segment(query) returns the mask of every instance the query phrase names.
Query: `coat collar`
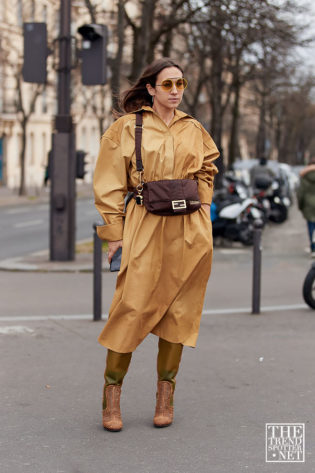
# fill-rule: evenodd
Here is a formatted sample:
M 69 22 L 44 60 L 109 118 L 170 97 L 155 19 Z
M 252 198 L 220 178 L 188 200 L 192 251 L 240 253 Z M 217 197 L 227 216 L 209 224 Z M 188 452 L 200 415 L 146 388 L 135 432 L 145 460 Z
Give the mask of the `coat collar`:
M 172 120 L 172 124 L 173 123 L 183 118 L 194 118 L 184 112 L 177 109 L 175 109 L 174 119 Z M 135 111 L 135 112 L 137 111 L 144 110 L 152 113 L 157 115 L 156 113 L 151 106 L 150 106 L 145 105 L 141 107 L 141 109 Z

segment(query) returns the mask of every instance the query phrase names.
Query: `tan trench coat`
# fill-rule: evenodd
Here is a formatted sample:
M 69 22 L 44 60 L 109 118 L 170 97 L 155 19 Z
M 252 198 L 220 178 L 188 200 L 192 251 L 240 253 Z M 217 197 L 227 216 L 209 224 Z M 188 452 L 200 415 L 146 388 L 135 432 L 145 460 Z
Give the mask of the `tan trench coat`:
M 99 343 L 114 351 L 124 353 L 133 351 L 150 332 L 168 341 L 195 347 L 197 340 L 205 292 L 211 268 L 212 256 L 212 234 L 210 217 L 203 208 L 189 215 L 163 217 L 150 214 L 144 207 L 136 205 L 133 198 L 124 216 L 124 196 L 138 184 L 135 157 L 135 114 L 127 114 L 116 121 L 103 135 L 94 177 L 95 205 L 107 225 L 98 227 L 98 234 L 101 239 L 112 241 L 123 239 L 122 263 L 117 279 L 116 289 L 109 314 L 109 318 L 99 337 Z M 143 116 L 142 154 L 145 180 L 194 178 L 198 180 L 198 189 L 202 203 L 211 204 L 213 189 L 213 179 L 218 170 L 213 163 L 219 153 L 212 139 L 198 121 L 178 110 L 169 126 L 149 107 L 145 106 Z

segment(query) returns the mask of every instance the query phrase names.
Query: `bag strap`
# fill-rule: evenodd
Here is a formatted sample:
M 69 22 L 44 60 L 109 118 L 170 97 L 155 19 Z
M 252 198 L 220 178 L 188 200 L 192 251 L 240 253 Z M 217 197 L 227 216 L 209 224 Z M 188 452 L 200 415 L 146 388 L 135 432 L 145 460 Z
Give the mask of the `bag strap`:
M 137 171 L 142 173 L 144 169 L 141 154 L 141 145 L 142 137 L 143 121 L 142 110 L 136 112 L 135 136 L 135 143 L 136 163 Z

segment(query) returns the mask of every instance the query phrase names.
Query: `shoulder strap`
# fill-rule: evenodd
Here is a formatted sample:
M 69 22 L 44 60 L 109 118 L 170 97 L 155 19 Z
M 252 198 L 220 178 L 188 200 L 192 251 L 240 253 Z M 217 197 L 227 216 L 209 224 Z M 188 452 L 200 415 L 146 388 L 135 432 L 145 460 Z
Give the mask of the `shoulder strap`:
M 138 111 L 140 112 L 136 112 L 135 136 L 135 142 L 136 162 L 137 170 L 138 172 L 142 172 L 144 168 L 143 169 L 143 164 L 141 154 L 142 129 L 142 125 L 143 121 L 142 111 Z

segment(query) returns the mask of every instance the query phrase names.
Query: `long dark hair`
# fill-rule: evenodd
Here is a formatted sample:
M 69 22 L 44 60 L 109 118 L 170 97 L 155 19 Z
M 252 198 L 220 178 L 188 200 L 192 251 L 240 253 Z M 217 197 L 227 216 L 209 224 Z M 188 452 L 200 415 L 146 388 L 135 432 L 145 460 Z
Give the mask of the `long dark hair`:
M 121 94 L 119 103 L 120 109 L 124 113 L 118 112 L 119 115 L 132 112 L 139 109 L 144 105 L 152 106 L 152 96 L 148 92 L 146 86 L 149 83 L 153 87 L 155 87 L 157 75 L 163 70 L 168 67 L 177 67 L 183 74 L 183 69 L 178 64 L 168 57 L 163 57 L 154 61 L 146 67 L 137 81 L 133 86 L 125 91 Z

